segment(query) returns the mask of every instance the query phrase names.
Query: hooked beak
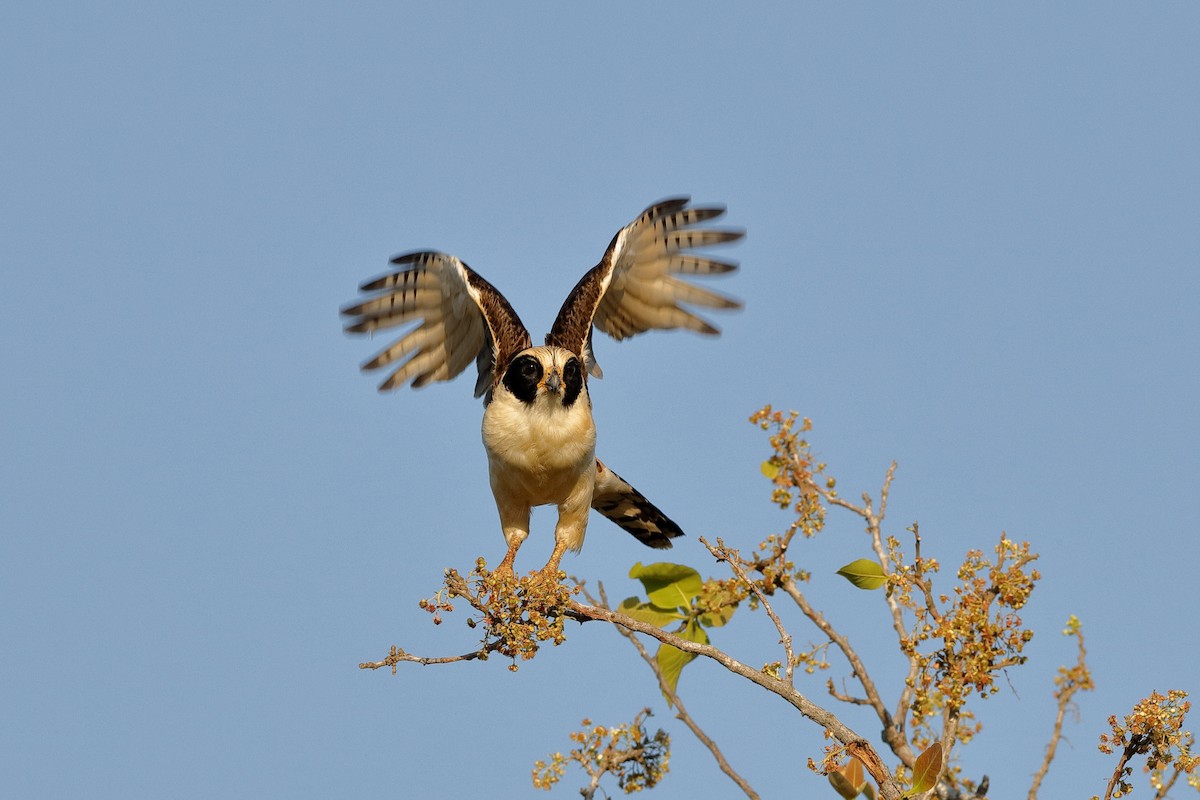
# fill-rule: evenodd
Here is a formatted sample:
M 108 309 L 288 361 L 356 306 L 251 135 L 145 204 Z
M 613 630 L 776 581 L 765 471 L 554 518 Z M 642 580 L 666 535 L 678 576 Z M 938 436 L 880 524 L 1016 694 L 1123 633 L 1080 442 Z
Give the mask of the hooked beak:
M 547 389 L 549 391 L 555 394 L 561 393 L 562 385 L 562 381 L 561 377 L 557 371 L 552 371 L 543 384 Z

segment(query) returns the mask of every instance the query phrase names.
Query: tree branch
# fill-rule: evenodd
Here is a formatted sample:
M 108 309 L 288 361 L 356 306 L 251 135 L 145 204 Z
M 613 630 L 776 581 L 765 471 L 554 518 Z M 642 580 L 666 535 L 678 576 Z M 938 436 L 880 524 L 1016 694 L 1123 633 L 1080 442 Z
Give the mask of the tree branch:
M 773 609 L 764 592 L 757 582 L 750 580 L 741 565 L 737 556 L 726 547 L 722 539 L 718 538 L 716 546 L 711 545 L 703 536 L 698 540 L 717 560 L 726 562 L 739 580 L 756 595 L 760 604 L 774 624 L 780 636 L 780 642 L 785 648 L 785 679 L 790 686 L 794 684 L 794 671 L 795 661 L 792 638 Z
M 649 636 L 683 651 L 713 660 L 731 672 L 742 677 L 779 696 L 794 707 L 804 716 L 814 721 L 845 747 L 848 752 L 858 758 L 879 785 L 884 800 L 898 800 L 902 795 L 890 772 L 868 740 L 854 732 L 832 713 L 810 700 L 785 681 L 742 663 L 712 645 L 693 642 L 613 610 L 571 601 L 567 615 L 579 621 L 603 621 Z
M 835 644 L 850 664 L 853 674 L 865 691 L 867 696 L 866 700 L 854 700 L 855 703 L 869 705 L 876 711 L 878 717 L 885 726 L 892 725 L 892 718 L 881 698 L 862 661 L 848 640 L 843 636 L 826 620 L 822 614 L 814 609 L 793 579 L 786 575 L 781 581 L 780 586 L 784 591 L 796 604 L 804 615 Z M 837 697 L 849 701 L 851 698 Z
M 1029 792 L 1027 796 L 1028 800 L 1036 800 L 1039 788 L 1046 775 L 1055 756 L 1058 743 L 1061 738 L 1063 722 L 1070 698 L 1070 694 L 1065 692 L 1058 699 L 1056 716 L 1051 737 L 1047 746 L 1043 762 L 1035 774 Z
M 911 706 L 920 666 L 916 653 L 908 653 L 909 671 L 894 712 L 890 715 L 857 656 L 841 636 L 834 640 L 832 627 L 821 618 L 821 623 L 805 599 L 802 605 L 798 599 L 801 610 L 836 643 L 849 660 L 883 724 L 882 738 L 906 767 L 913 768 L 916 757 L 903 731 L 908 710 Z M 861 517 L 866 524 L 866 531 L 871 537 L 872 547 L 884 572 L 891 574 L 894 570 L 884 544 L 882 522 L 886 511 L 891 485 L 898 467 L 894 460 L 887 469 L 880 493 L 879 511 L 875 511 L 869 494 L 863 493 L 863 505 L 859 506 L 845 500 L 833 491 L 820 487 L 815 487 L 826 502 L 845 509 Z M 892 626 L 904 651 L 903 643 L 912 636 L 904 624 L 903 610 L 893 593 L 887 592 L 884 596 L 892 618 Z M 793 599 L 804 598 L 797 588 Z M 785 584 L 784 589 L 792 595 Z M 828 626 L 828 632 L 822 624 Z
M 388 656 L 384 660 L 375 662 L 365 662 L 358 665 L 360 669 L 369 669 L 374 670 L 385 667 L 391 667 L 393 674 L 397 672 L 397 665 L 402 662 L 407 662 L 428 665 L 442 664 L 478 660 L 486 660 L 489 654 L 498 648 L 499 643 L 491 643 L 476 651 L 471 652 L 456 656 L 440 657 L 422 657 L 409 654 L 401 648 L 392 645 Z
M 733 769 L 716 743 L 700 727 L 690 715 L 677 693 L 668 683 L 655 657 L 651 656 L 645 647 L 633 632 L 619 625 L 615 625 L 616 630 L 633 645 L 642 659 L 650 668 L 658 681 L 659 687 L 669 703 L 675 708 L 675 717 L 685 724 L 693 734 L 710 752 L 719 767 L 742 791 L 751 800 L 759 800 L 759 796 L 743 777 Z M 611 610 L 602 583 L 599 587 L 600 597 L 599 601 L 591 596 L 586 589 L 582 590 L 585 597 L 594 605 Z M 577 579 L 576 584 L 582 585 Z

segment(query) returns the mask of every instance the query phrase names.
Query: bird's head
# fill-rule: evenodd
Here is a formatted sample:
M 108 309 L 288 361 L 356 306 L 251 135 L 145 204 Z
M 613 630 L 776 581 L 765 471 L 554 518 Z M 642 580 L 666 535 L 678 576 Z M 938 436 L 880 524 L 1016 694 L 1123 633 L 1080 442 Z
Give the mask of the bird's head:
M 521 351 L 509 362 L 502 379 L 504 385 L 514 397 L 528 405 L 544 403 L 556 403 L 566 407 L 572 406 L 584 390 L 584 376 L 579 358 L 567 349 L 553 346 L 538 346 Z

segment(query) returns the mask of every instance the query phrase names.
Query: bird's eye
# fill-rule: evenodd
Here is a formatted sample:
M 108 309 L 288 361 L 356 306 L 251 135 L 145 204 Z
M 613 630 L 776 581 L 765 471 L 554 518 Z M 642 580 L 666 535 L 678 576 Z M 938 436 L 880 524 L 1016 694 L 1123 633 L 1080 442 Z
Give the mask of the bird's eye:
M 537 385 L 543 374 L 543 369 L 537 358 L 531 355 L 523 355 L 511 362 L 503 378 L 503 382 L 515 397 L 525 402 L 532 402 L 537 393 Z
M 571 406 L 579 396 L 583 388 L 583 375 L 580 363 L 577 358 L 571 357 L 563 367 L 563 376 L 565 388 L 562 402 L 566 406 Z

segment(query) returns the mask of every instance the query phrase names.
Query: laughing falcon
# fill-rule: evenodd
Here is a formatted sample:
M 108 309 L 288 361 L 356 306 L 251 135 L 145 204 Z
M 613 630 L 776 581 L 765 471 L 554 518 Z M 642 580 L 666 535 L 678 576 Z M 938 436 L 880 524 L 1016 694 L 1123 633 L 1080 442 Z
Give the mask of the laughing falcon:
M 364 298 L 341 309 L 347 333 L 370 333 L 416 321 L 417 325 L 361 366 L 374 371 L 402 361 L 379 387 L 381 391 L 451 380 L 475 362 L 479 373 L 474 394 L 484 397 L 482 436 L 488 458 L 490 480 L 508 549 L 497 571 L 512 572 L 516 552 L 529 533 L 532 506 L 557 505 L 555 544 L 544 573 L 556 574 L 564 551 L 581 549 L 592 507 L 650 547 L 669 548 L 681 529 L 595 456 L 596 435 L 587 383 L 589 377 L 602 377 L 591 347 L 594 327 L 618 340 L 654 329 L 682 328 L 714 336 L 719 330 L 684 306 L 738 309 L 737 301 L 687 281 L 682 277 L 727 273 L 737 269 L 736 263 L 696 253 L 694 249 L 734 242 L 744 237 L 744 231 L 695 227 L 724 213 L 725 208 L 690 206 L 687 197 L 659 201 L 615 234 L 599 264 L 586 273 L 570 292 L 542 346 L 532 346 L 530 335 L 505 297 L 458 258 L 435 251 L 410 252 L 391 259 L 398 269 L 360 285 Z

